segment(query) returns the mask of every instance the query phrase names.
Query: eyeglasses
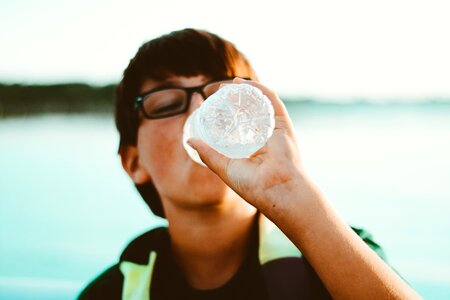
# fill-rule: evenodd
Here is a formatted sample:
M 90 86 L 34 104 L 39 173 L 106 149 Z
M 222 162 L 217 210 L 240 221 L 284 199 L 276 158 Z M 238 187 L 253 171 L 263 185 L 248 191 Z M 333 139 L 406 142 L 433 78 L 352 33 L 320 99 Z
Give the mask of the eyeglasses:
M 221 84 L 229 84 L 233 82 L 233 78 L 225 78 L 227 79 L 216 80 L 205 83 L 205 84 L 193 87 L 166 86 L 153 89 L 138 96 L 135 101 L 135 108 L 141 110 L 146 118 L 151 119 L 159 119 L 181 114 L 187 111 L 190 105 L 193 93 L 198 92 L 205 100 L 219 89 Z M 244 78 L 248 80 L 250 78 Z

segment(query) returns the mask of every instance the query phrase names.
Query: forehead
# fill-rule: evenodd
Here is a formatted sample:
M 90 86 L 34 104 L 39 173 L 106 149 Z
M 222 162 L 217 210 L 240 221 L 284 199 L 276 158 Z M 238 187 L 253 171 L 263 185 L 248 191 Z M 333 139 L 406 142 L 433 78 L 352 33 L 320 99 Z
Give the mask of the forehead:
M 200 85 L 210 80 L 210 78 L 206 76 L 202 75 L 195 76 L 188 77 L 182 76 L 171 76 L 166 79 L 162 80 L 156 80 L 149 78 L 144 80 L 142 84 L 139 92 L 140 94 L 162 86 L 169 85 L 188 87 Z

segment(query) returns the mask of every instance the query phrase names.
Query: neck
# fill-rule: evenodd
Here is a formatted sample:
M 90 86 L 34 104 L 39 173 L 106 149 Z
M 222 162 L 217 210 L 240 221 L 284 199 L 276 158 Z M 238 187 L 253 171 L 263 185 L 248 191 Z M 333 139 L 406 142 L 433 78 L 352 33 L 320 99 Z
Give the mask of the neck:
M 169 229 L 173 254 L 190 285 L 197 289 L 212 289 L 220 286 L 227 282 L 238 270 L 246 256 L 254 221 L 257 214 L 256 209 L 241 199 L 221 203 L 201 210 L 189 210 L 169 205 L 165 208 L 167 218 L 169 222 Z

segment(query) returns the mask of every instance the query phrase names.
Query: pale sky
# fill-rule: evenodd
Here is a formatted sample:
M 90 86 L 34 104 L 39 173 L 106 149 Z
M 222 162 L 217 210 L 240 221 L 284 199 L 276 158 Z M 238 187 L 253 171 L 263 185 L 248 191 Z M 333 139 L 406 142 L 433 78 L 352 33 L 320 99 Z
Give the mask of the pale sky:
M 422 0 L 388 0 L 366 1 L 362 0 L 266 1 L 199 1 L 183 1 L 179 0 L 153 1 L 130 0 L 124 1 L 0 0 L 0 82 L 16 83 L 50 83 L 76 81 L 97 84 L 115 83 L 120 80 L 122 71 L 143 42 L 171 31 L 189 27 L 205 29 L 225 37 L 236 45 L 250 60 L 263 83 L 282 94 L 339 99 L 361 97 L 372 99 L 396 99 L 407 101 L 427 97 L 450 97 L 450 1 Z

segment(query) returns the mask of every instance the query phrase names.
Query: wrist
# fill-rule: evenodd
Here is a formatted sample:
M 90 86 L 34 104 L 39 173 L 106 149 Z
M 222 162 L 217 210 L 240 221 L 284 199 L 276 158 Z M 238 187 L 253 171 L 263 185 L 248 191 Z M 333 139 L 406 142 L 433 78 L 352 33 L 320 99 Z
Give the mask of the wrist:
M 297 171 L 295 176 L 293 176 L 291 180 L 287 181 L 272 189 L 266 191 L 264 199 L 261 204 L 260 210 L 270 219 L 276 223 L 278 219 L 283 220 L 287 218 L 295 218 L 295 222 L 298 223 L 310 218 L 311 214 L 323 199 L 324 198 L 320 190 L 306 174 L 300 171 Z

